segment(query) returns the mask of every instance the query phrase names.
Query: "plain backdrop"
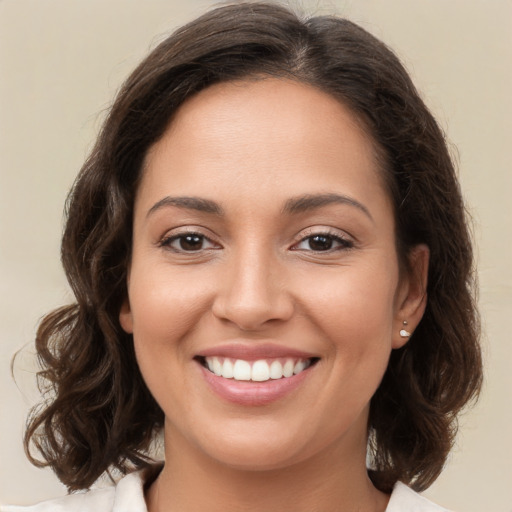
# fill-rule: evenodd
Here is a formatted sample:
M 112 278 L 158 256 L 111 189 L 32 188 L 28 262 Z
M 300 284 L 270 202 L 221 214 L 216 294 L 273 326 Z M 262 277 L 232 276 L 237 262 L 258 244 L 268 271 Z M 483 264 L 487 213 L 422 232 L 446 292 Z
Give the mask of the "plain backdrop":
M 121 82 L 141 58 L 172 29 L 204 12 L 214 2 L 186 0 L 0 0 L 0 453 L 0 503 L 27 504 L 66 492 L 50 471 L 33 468 L 24 457 L 21 441 L 26 412 L 36 400 L 32 341 L 38 319 L 47 311 L 71 300 L 58 257 L 65 196 L 93 142 L 104 114 Z M 358 22 L 397 51 L 446 132 L 459 166 L 461 183 L 475 226 L 475 239 L 479 249 L 480 304 L 483 317 L 486 383 L 479 405 L 462 418 L 458 442 L 443 474 L 426 494 L 435 501 L 460 512 L 512 512 L 512 341 L 508 324 L 512 316 L 512 100 L 512 1 L 500 0 L 338 0 L 311 2 L 304 0 L 299 4 L 309 13 L 336 13 Z M 14 384 L 9 366 L 13 353 L 24 346 L 14 373 L 18 384 Z

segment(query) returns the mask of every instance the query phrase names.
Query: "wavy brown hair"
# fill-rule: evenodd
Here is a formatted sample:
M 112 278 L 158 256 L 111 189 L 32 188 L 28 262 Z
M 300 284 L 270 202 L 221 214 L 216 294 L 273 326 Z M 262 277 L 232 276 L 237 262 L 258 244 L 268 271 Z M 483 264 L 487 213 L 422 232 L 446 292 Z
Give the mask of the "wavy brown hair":
M 37 466 L 50 466 L 70 491 L 89 487 L 102 473 L 116 469 L 123 473 L 152 463 L 147 451 L 156 432 L 163 427 L 163 413 L 147 389 L 137 366 L 132 339 L 119 325 L 118 314 L 127 294 L 126 280 L 131 248 L 134 199 L 146 151 L 163 135 L 177 109 L 189 97 L 213 84 L 247 78 L 271 76 L 294 80 L 319 88 L 344 103 L 363 124 L 373 141 L 395 210 L 399 258 L 405 263 L 410 248 L 422 242 L 430 248 L 427 312 L 407 345 L 393 352 L 385 375 L 371 402 L 369 424 L 371 463 L 370 476 L 378 489 L 389 492 L 398 479 L 421 491 L 430 485 L 440 473 L 455 437 L 457 415 L 467 402 L 477 396 L 482 380 L 471 241 L 458 182 L 442 131 L 426 107 L 397 57 L 381 42 L 351 21 L 329 16 L 303 18 L 278 5 L 262 3 L 240 3 L 215 9 L 175 32 L 154 49 L 129 77 L 119 92 L 90 155 L 79 174 L 67 202 L 67 221 L 62 243 L 62 263 L 77 302 L 48 314 L 39 325 L 36 343 L 42 370 L 37 375 L 49 399 L 31 413 L 25 439 L 26 451 Z M 31 456 L 33 448 L 42 459 Z

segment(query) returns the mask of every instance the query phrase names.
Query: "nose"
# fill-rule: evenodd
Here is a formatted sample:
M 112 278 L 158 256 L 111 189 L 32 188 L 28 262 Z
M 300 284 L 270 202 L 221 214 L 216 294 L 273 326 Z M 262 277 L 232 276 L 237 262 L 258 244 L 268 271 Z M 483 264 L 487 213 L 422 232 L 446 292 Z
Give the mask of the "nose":
M 240 255 L 226 263 L 226 269 L 222 276 L 222 284 L 212 306 L 213 314 L 220 319 L 234 324 L 242 331 L 254 331 L 263 329 L 267 325 L 288 320 L 293 315 L 294 307 L 293 300 L 287 289 L 283 271 L 279 267 L 279 263 L 273 258 L 254 251 L 246 251 L 244 255 Z

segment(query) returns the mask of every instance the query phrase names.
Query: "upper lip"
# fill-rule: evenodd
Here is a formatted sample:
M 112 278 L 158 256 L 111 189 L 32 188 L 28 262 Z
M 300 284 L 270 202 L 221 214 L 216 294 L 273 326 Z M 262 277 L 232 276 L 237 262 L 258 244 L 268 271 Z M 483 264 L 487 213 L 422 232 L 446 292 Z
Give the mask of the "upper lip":
M 285 358 L 302 359 L 307 359 L 319 357 L 312 353 L 272 343 L 261 343 L 254 341 L 249 342 L 244 342 L 224 344 L 202 350 L 196 357 L 220 357 L 253 361 L 261 359 Z

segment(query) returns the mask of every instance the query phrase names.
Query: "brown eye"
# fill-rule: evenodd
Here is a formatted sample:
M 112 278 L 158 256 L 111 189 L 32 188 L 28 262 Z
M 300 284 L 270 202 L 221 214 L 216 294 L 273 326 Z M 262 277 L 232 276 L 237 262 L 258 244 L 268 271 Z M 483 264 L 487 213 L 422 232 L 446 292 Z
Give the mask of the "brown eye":
M 327 252 L 353 248 L 354 246 L 353 242 L 336 235 L 325 233 L 317 233 L 304 238 L 291 249 L 294 250 L 308 251 L 319 252 Z
M 323 235 L 316 235 L 308 238 L 309 249 L 316 251 L 323 251 L 330 250 L 333 245 L 333 241 L 332 237 Z
M 198 233 L 183 233 L 171 236 L 162 240 L 160 244 L 163 247 L 178 253 L 197 252 L 208 249 L 220 248 L 216 244 L 203 235 Z
M 179 244 L 180 249 L 186 251 L 195 251 L 199 250 L 203 248 L 204 237 L 194 234 L 189 234 L 191 235 L 180 236 L 177 240 Z

